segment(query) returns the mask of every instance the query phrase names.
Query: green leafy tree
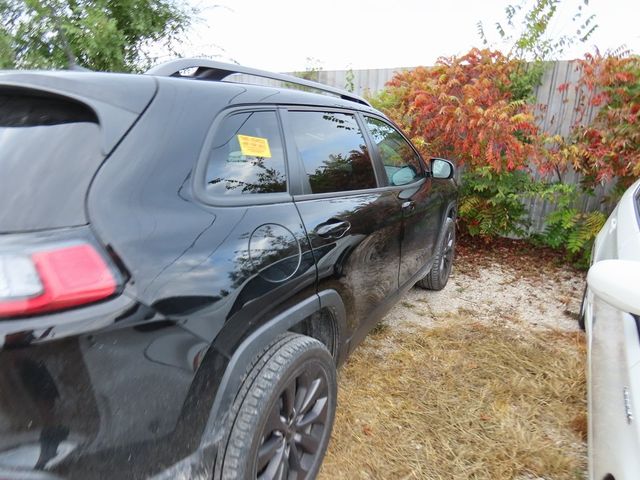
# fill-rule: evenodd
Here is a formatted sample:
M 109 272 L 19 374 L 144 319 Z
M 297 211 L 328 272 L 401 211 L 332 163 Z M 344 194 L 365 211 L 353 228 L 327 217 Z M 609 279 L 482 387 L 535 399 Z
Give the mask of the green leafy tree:
M 345 90 L 349 91 L 350 92 L 354 92 L 355 90 L 355 74 L 353 70 L 354 69 L 350 67 L 347 71 L 345 75 L 345 87 L 344 85 Z
M 535 102 L 535 89 L 541 82 L 548 61 L 556 60 L 572 45 L 586 42 L 597 28 L 595 14 L 589 14 L 588 0 L 521 0 L 517 3 L 509 4 L 505 9 L 505 15 L 503 20 L 495 22 L 495 35 L 488 34 L 482 22 L 477 23 L 479 37 L 485 46 L 492 46 L 508 52 L 507 57 L 519 61 L 518 67 L 511 75 L 509 88 L 514 100 L 523 100 L 530 103 Z M 554 19 L 558 18 L 559 8 L 571 19 L 570 27 L 560 33 L 556 32 Z
M 505 9 L 505 19 L 495 23 L 495 29 L 500 43 L 506 44 L 509 51 L 509 56 L 527 61 L 540 61 L 555 60 L 564 53 L 566 49 L 578 42 L 586 42 L 597 28 L 595 20 L 595 14 L 588 14 L 588 0 L 522 0 L 517 3 L 508 5 Z M 562 6 L 566 14 L 571 13 L 571 25 L 561 33 L 554 32 L 554 20 Z M 477 22 L 478 33 L 483 43 L 488 46 L 496 43 L 486 32 L 482 22 Z
M 61 68 L 69 66 L 71 59 L 79 65 L 93 70 L 106 71 L 138 71 L 147 67 L 152 60 L 145 54 L 145 48 L 160 42 L 171 51 L 179 36 L 190 24 L 194 11 L 175 0 L 0 0 L 0 65 L 4 68 Z

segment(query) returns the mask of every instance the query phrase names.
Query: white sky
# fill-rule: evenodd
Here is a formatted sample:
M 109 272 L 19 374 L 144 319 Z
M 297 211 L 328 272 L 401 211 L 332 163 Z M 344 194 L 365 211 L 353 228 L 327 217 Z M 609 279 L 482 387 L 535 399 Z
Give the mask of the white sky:
M 223 61 L 233 60 L 247 66 L 277 71 L 298 71 L 314 65 L 326 70 L 341 69 L 389 68 L 403 66 L 432 65 L 438 57 L 464 53 L 474 46 L 482 47 L 477 31 L 477 24 L 481 19 L 490 38 L 498 39 L 493 24 L 505 21 L 504 8 L 521 0 L 317 0 L 312 2 L 301 0 L 186 0 L 200 10 L 201 20 L 194 25 L 180 51 L 183 56 L 211 56 Z M 640 0 L 591 0 L 586 11 L 595 14 L 599 27 L 586 44 L 578 44 L 564 54 L 564 58 L 576 58 L 596 46 L 602 51 L 623 46 L 640 53 Z M 564 0 L 551 27 L 553 34 L 568 33 L 577 28 L 570 18 L 584 0 Z

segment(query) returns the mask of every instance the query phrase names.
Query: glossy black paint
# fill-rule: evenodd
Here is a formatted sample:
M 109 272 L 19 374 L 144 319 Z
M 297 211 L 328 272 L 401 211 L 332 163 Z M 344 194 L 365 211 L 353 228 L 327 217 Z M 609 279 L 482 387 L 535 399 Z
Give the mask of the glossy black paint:
M 374 320 L 370 315 L 387 297 L 398 289 L 398 271 L 400 256 L 402 214 L 399 201 L 393 191 L 381 191 L 316 199 L 311 195 L 296 198 L 296 205 L 305 224 L 313 250 L 318 272 L 318 290 L 331 289 L 339 293 L 345 306 L 348 326 L 352 333 L 360 329 L 370 327 Z M 323 236 L 318 233 L 330 221 L 346 222 L 351 226 L 345 234 L 338 236 Z
M 302 172 L 288 141 L 286 120 L 282 124 L 288 156 L 289 193 L 272 196 L 251 195 L 223 203 L 208 195 L 204 181 L 207 142 L 220 118 L 237 107 L 281 109 L 313 106 L 374 113 L 374 109 L 340 99 L 281 89 L 212 82 L 157 78 L 144 81 L 154 83 L 154 97 L 147 107 L 138 107 L 132 130 L 122 132 L 115 148 L 95 176 L 85 203 L 89 230 L 122 271 L 125 286 L 119 295 L 96 305 L 40 317 L 0 320 L 0 477 L 20 477 L 19 472 L 36 471 L 69 478 L 139 478 L 211 471 L 228 403 L 249 360 L 278 328 L 294 328 L 303 319 L 335 323 L 338 364 L 397 299 L 428 267 L 446 215 L 455 215 L 456 186 L 452 180 L 435 180 L 427 174 L 419 181 L 402 187 L 387 187 L 379 176 L 377 189 L 326 195 L 304 195 L 299 176 Z M 121 109 L 129 77 L 117 77 L 110 83 L 100 83 L 105 93 L 80 87 L 73 95 L 93 108 L 99 103 Z M 55 74 L 53 83 L 32 73 L 30 84 L 67 94 L 85 77 L 81 74 L 64 84 Z M 16 239 L 16 234 L 0 235 L 0 248 Z M 113 131 L 107 115 L 101 116 L 101 129 Z

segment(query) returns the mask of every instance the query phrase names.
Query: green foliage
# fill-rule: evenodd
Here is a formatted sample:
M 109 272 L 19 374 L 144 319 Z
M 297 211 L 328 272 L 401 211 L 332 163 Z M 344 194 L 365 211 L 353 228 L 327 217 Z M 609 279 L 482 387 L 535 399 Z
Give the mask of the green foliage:
M 582 212 L 575 207 L 580 191 L 573 185 L 566 185 L 560 184 L 557 189 L 546 193 L 548 199 L 555 201 L 557 208 L 548 214 L 545 220 L 545 228 L 542 234 L 535 235 L 533 240 L 537 243 L 565 251 L 567 258 L 577 266 L 584 268 L 588 267 L 594 240 L 606 221 L 606 215 L 600 211 Z
M 536 89 L 541 83 L 543 75 L 547 67 L 547 62 L 538 61 L 529 63 L 521 62 L 517 69 L 510 75 L 510 84 L 508 89 L 511 94 L 511 98 L 515 101 L 521 100 L 531 104 L 536 102 Z
M 193 11 L 174 0 L 5 0 L 0 3 L 0 18 L 2 22 L 0 33 L 0 64 L 6 68 L 63 68 L 69 66 L 69 57 L 73 57 L 79 65 L 98 71 L 138 71 L 144 69 L 151 61 L 144 55 L 144 47 L 161 40 L 170 50 L 177 38 L 189 25 Z
M 345 76 L 345 89 L 350 92 L 354 92 L 355 88 L 355 76 L 354 72 L 352 68 L 349 68 L 346 73 Z
M 535 243 L 564 251 L 568 260 L 578 267 L 588 267 L 591 249 L 596 236 L 606 221 L 606 215 L 599 211 L 582 212 L 575 207 L 581 191 L 574 185 L 534 180 L 529 172 L 522 170 L 497 173 L 488 166 L 468 170 L 463 174 L 459 204 L 459 227 L 468 234 L 486 241 L 502 236 L 528 238 Z M 529 236 L 529 212 L 527 206 L 528 201 L 536 198 L 548 200 L 556 205 L 556 209 L 552 210 L 545 219 L 545 228 L 542 233 Z
M 589 0 L 576 0 L 565 2 L 572 10 L 571 16 L 575 32 L 556 35 L 551 34 L 554 19 L 561 4 L 561 0 L 521 0 L 520 3 L 508 5 L 505 9 L 505 19 L 501 22 L 496 22 L 495 27 L 500 42 L 492 42 L 486 33 L 482 22 L 478 22 L 478 33 L 485 46 L 498 43 L 507 44 L 510 58 L 521 61 L 519 67 L 510 74 L 510 83 L 507 88 L 514 100 L 523 100 L 528 103 L 535 103 L 535 89 L 541 82 L 548 60 L 557 58 L 570 46 L 578 42 L 586 42 L 597 27 L 594 14 L 589 15 L 585 12 Z
M 0 26 L 0 69 L 9 69 L 13 67 L 15 63 L 15 55 L 12 49 L 12 38 L 10 34 L 6 30 L 6 29 Z
M 545 231 L 539 238 L 541 243 L 548 246 L 561 249 L 565 251 L 569 260 L 579 267 L 588 267 L 592 247 L 596 236 L 606 221 L 606 217 L 601 211 L 595 211 L 583 213 L 574 208 L 554 211 L 547 217 Z
M 525 236 L 528 228 L 527 211 L 524 201 L 537 189 L 537 185 L 531 178 L 528 172 L 520 170 L 496 173 L 491 167 L 486 166 L 468 170 L 463 174 L 461 188 L 459 206 L 460 227 L 472 236 L 478 236 L 486 241 L 497 236 Z
M 401 104 L 402 92 L 397 89 L 392 89 L 386 88 L 374 94 L 366 96 L 367 99 L 373 107 L 381 111 L 388 111 L 396 108 Z
M 569 47 L 577 42 L 586 42 L 597 28 L 595 21 L 595 14 L 588 14 L 588 0 L 522 0 L 518 3 L 508 5 L 505 9 L 505 19 L 501 22 L 495 22 L 495 30 L 501 43 L 507 44 L 511 55 L 515 58 L 532 61 L 542 61 L 558 58 Z M 569 28 L 569 33 L 563 33 L 559 35 L 553 33 L 553 21 L 557 14 L 559 8 L 565 6 L 565 14 L 571 17 L 572 24 Z M 493 44 L 486 32 L 483 25 L 481 21 L 477 25 L 479 36 L 485 46 Z M 568 29 L 564 25 L 563 32 Z

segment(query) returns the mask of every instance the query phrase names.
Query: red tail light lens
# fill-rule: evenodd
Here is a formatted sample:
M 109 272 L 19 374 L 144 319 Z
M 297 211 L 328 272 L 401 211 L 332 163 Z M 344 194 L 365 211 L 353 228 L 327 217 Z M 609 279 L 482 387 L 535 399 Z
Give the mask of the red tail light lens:
M 13 317 L 55 311 L 78 306 L 102 300 L 114 294 L 119 286 L 109 266 L 93 246 L 87 243 L 83 243 L 36 251 L 27 255 L 4 255 L 0 253 L 0 317 Z

